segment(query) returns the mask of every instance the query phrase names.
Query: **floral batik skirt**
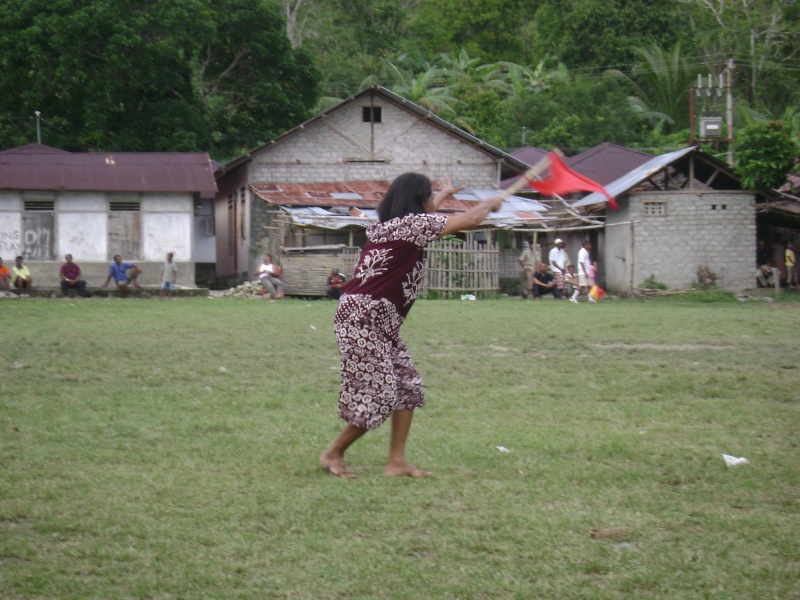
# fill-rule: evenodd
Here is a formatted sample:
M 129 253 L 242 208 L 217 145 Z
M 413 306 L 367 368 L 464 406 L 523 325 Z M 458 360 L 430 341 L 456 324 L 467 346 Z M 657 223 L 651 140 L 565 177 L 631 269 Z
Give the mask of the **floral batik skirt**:
M 364 295 L 345 295 L 341 298 L 334 322 L 334 327 L 341 358 L 341 386 L 338 407 L 340 416 L 348 423 L 362 428 L 373 429 L 381 425 L 394 411 L 419 408 L 425 403 L 421 377 L 415 368 L 405 345 L 398 335 L 402 319 L 392 303 L 384 299 L 377 299 Z

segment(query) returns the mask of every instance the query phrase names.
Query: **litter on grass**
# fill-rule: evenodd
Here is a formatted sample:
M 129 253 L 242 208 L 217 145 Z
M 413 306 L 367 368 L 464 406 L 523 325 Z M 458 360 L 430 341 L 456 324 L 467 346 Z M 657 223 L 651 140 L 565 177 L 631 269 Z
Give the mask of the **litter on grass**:
M 497 449 L 502 453 L 507 453 L 511 451 L 507 448 L 503 446 L 496 446 Z
M 746 458 L 742 457 L 736 457 L 725 454 L 722 454 L 723 459 L 728 467 L 734 466 L 742 464 L 747 464 L 750 462 Z

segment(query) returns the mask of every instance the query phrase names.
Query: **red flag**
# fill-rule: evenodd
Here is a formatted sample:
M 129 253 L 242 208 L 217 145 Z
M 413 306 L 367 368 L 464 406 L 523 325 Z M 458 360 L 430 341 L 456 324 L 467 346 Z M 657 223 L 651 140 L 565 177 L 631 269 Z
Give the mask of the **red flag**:
M 550 176 L 542 181 L 528 181 L 529 185 L 541 193 L 549 196 L 562 195 L 578 191 L 600 192 L 607 197 L 609 207 L 616 210 L 620 207 L 616 202 L 600 184 L 571 170 L 557 154 L 551 152 L 549 156 L 550 162 Z

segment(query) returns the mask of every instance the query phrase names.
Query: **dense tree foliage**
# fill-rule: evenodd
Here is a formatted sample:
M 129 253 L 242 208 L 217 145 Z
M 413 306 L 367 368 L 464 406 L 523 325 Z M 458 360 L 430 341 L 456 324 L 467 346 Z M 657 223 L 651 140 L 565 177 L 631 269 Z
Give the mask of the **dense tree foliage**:
M 654 2 L 650 0 L 545 0 L 536 14 L 537 43 L 540 57 L 550 54 L 554 55 L 568 66 L 601 70 L 612 68 L 627 69 L 635 59 L 635 48 L 654 46 L 670 47 L 681 40 L 685 22 L 680 5 L 674 1 Z
M 261 0 L 195 0 L 59 1 L 29 0 L 23 3 L 0 4 L 0 130 L 4 147 L 32 140 L 31 117 L 36 109 L 42 112 L 45 143 L 68 149 L 85 150 L 207 150 L 222 159 L 269 138 L 306 118 L 317 99 L 318 74 L 305 50 L 292 51 L 278 6 Z
M 31 0 L 0 4 L 0 147 L 31 141 L 34 130 L 33 110 L 42 111 L 44 142 L 70 149 L 207 150 L 221 160 L 264 141 L 369 85 L 381 84 L 429 109 L 458 126 L 507 149 L 521 144 L 523 127 L 527 144 L 557 145 L 574 152 L 605 140 L 656 151 L 668 149 L 688 140 L 690 90 L 698 74 L 713 75 L 716 82 L 731 55 L 735 63 L 733 89 L 737 133 L 747 124 L 782 118 L 796 137 L 800 99 L 800 4 L 795 0 L 663 0 L 262 0 Z M 716 95 L 698 100 L 695 110 L 723 113 L 725 98 Z
M 739 134 L 735 146 L 736 163 L 735 168 L 745 188 L 755 191 L 766 191 L 778 188 L 785 183 L 800 149 L 797 142 L 792 139 L 786 126 L 781 122 L 765 122 L 746 127 Z
M 554 84 L 541 93 L 513 100 L 509 104 L 508 109 L 512 119 L 504 122 L 498 134 L 498 142 L 505 147 L 522 145 L 522 127 L 526 128 L 526 144 L 543 148 L 558 147 L 570 155 L 600 143 L 609 142 L 625 145 L 638 145 L 645 137 L 644 124 L 633 109 L 623 89 L 613 80 L 600 78 L 563 81 Z
M 534 17 L 535 9 L 541 0 L 419 0 L 418 9 L 413 17 L 410 33 L 420 48 L 432 55 L 442 52 L 457 52 L 463 47 L 470 55 L 490 57 L 494 60 L 506 60 L 516 62 L 532 61 L 529 26 Z

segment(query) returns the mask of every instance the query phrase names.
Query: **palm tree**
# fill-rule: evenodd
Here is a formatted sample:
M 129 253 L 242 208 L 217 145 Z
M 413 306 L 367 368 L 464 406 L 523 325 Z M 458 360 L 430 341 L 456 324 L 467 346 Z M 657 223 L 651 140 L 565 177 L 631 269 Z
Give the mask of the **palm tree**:
M 566 81 L 570 78 L 566 67 L 562 62 L 555 70 L 545 71 L 543 60 L 534 68 L 505 61 L 501 61 L 485 67 L 489 70 L 486 80 L 489 86 L 500 91 L 507 99 L 522 98 L 531 93 L 540 93 L 549 87 L 550 83 L 557 81 Z
M 655 46 L 647 49 L 641 48 L 635 50 L 643 59 L 634 66 L 630 76 L 617 70 L 609 70 L 605 74 L 620 81 L 632 91 L 630 99 L 634 109 L 655 126 L 660 123 L 666 129 L 681 129 L 689 126 L 689 88 L 695 83 L 698 72 L 697 68 L 688 64 L 681 52 L 680 44 L 676 44 L 669 52 Z

